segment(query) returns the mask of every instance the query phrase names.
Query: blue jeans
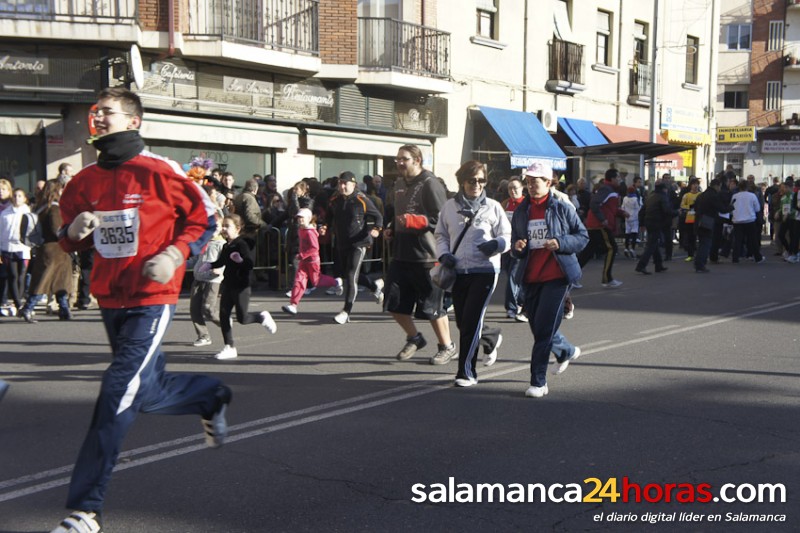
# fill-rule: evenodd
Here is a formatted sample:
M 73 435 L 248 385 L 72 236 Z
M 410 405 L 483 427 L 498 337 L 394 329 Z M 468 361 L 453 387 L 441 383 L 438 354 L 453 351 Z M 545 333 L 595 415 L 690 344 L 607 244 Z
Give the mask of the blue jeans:
M 558 361 L 562 362 L 573 355 L 575 348 L 559 331 L 560 324 L 563 316 L 564 303 L 569 287 L 567 279 L 561 279 L 524 285 L 525 299 L 524 307 L 529 319 L 529 326 L 534 338 L 531 356 L 531 385 L 539 387 L 546 385 L 546 374 L 551 351 L 555 354 Z
M 517 271 L 521 260 L 511 257 L 509 253 L 501 255 L 502 267 L 503 271 L 507 273 L 508 281 L 506 288 L 504 306 L 506 311 L 511 311 L 515 313 L 519 312 L 520 288 L 516 281 Z
M 46 295 L 36 294 L 29 295 L 23 308 L 23 311 L 29 311 L 33 312 L 36 305 L 44 299 Z M 66 291 L 60 291 L 55 294 L 55 296 L 60 310 L 69 311 L 68 294 Z
M 712 247 L 713 234 L 709 231 L 700 229 L 698 231 L 698 244 L 694 259 L 694 265 L 696 270 L 701 270 L 705 269 Z

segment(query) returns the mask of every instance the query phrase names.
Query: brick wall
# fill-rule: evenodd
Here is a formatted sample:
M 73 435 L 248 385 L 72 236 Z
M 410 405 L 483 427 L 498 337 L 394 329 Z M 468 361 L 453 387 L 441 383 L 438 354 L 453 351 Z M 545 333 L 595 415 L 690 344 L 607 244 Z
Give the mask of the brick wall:
M 327 64 L 352 65 L 357 64 L 357 34 L 358 30 L 357 21 L 357 0 L 321 0 L 319 7 L 319 31 L 320 55 L 322 62 Z
M 751 76 L 749 90 L 749 126 L 764 127 L 781 124 L 781 110 L 765 111 L 766 86 L 768 81 L 782 81 L 784 65 L 783 51 L 767 51 L 769 36 L 769 22 L 773 20 L 785 20 L 785 2 L 775 2 L 771 0 L 753 0 L 753 9 L 752 39 L 751 52 Z

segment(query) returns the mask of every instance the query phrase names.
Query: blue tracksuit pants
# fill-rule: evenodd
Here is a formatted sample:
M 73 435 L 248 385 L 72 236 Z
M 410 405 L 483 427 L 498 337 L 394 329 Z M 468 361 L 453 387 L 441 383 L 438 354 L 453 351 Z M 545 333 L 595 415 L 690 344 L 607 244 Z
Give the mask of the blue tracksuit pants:
M 112 363 L 104 373 L 91 424 L 72 473 L 67 503 L 68 509 L 101 512 L 106 490 L 124 438 L 139 412 L 177 415 L 193 413 L 209 419 L 218 407 L 217 391 L 221 384 L 219 379 L 201 375 L 165 373 L 165 357 L 161 349 L 161 343 L 175 311 L 175 305 L 156 305 L 122 309 L 102 309 L 101 313 L 112 350 Z

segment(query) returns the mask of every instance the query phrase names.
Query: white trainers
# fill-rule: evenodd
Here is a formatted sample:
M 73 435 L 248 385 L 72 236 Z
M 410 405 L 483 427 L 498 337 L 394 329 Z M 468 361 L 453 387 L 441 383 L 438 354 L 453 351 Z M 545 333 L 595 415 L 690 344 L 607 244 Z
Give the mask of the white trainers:
M 290 298 L 292 294 L 292 291 L 290 290 L 286 292 L 285 295 L 288 298 Z
M 65 518 L 51 533 L 99 533 L 103 530 L 100 521 L 100 517 L 96 512 L 75 511 Z
M 540 398 L 548 394 L 548 387 L 549 386 L 545 385 L 542 387 L 531 386 L 526 390 L 525 395 L 527 397 L 536 398 Z
M 525 314 L 521 313 L 517 313 L 514 318 L 517 322 L 528 323 L 529 321 L 528 317 Z
M 474 378 L 456 378 L 454 385 L 457 387 L 468 387 L 472 386 L 477 385 L 478 381 Z
M 275 334 L 277 330 L 277 326 L 274 320 L 271 315 L 268 311 L 263 311 L 260 313 L 262 320 L 261 324 L 267 329 L 267 331 L 272 334 Z
M 489 366 L 493 365 L 496 361 L 498 354 L 498 350 L 502 343 L 503 339 L 502 334 L 499 334 L 497 342 L 492 352 L 485 355 L 484 362 L 484 366 Z
M 558 375 L 564 372 L 568 367 L 570 363 L 580 357 L 581 353 L 580 347 L 575 347 L 574 353 L 568 358 L 559 364 L 553 372 L 553 374 Z
M 333 317 L 333 319 L 336 323 L 340 324 L 344 324 L 349 322 L 350 321 L 348 313 L 344 311 L 340 311 L 338 314 Z
M 325 293 L 326 295 L 341 296 L 343 295 L 343 282 L 341 278 L 336 278 L 336 285 L 327 289 Z
M 211 339 L 208 337 L 200 337 L 193 342 L 193 346 L 197 347 L 201 347 L 211 345 L 212 343 Z
M 618 280 L 614 279 L 606 283 L 602 283 L 602 286 L 606 288 L 617 288 L 619 287 L 624 283 Z
M 565 303 L 564 315 L 563 316 L 565 320 L 569 320 L 573 318 L 574 316 L 574 312 L 575 308 L 574 303 L 570 300 L 568 301 L 569 305 L 568 307 Z
M 375 282 L 376 288 L 373 292 L 373 297 L 378 305 L 382 305 L 384 300 L 384 295 L 383 291 L 384 285 L 384 281 L 381 279 L 377 279 Z
M 292 315 L 296 315 L 298 311 L 296 306 L 292 304 L 288 304 L 281 307 L 282 310 L 287 313 Z
M 227 360 L 234 359 L 238 357 L 238 353 L 236 348 L 232 346 L 226 344 L 221 351 L 214 355 L 214 358 L 218 360 Z

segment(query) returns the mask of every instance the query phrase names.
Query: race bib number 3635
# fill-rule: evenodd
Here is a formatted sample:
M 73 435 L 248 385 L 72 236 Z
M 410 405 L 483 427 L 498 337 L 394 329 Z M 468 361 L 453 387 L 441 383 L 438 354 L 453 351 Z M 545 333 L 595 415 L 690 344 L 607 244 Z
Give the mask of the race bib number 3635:
M 529 249 L 539 249 L 544 248 L 546 239 L 547 231 L 546 221 L 544 219 L 528 220 L 528 241 Z
M 97 251 L 103 258 L 119 258 L 136 256 L 138 249 L 140 218 L 138 206 L 126 209 L 114 211 L 96 211 L 95 215 L 99 218 L 99 226 L 94 232 L 94 244 Z

